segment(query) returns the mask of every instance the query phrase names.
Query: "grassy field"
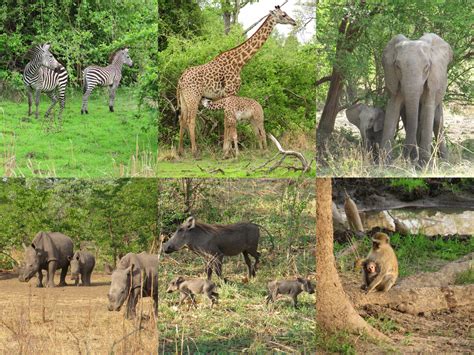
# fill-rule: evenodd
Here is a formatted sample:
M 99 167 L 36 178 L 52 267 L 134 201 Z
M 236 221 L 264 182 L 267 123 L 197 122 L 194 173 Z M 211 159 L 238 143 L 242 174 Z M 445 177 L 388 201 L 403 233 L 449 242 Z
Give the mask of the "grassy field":
M 314 257 L 308 244 L 306 248 L 300 245 L 287 260 L 285 250 L 277 249 L 272 252 L 263 249 L 260 267 L 255 278 L 248 280 L 246 266 L 241 256 L 224 258 L 223 275 L 230 280 L 227 284 L 219 281 L 214 276 L 214 280 L 218 285 L 219 303 L 211 308 L 207 299 L 199 296 L 197 309 L 184 305 L 177 307 L 179 293 L 165 293 L 168 282 L 177 275 L 192 277 L 204 277 L 204 261 L 189 251 L 181 251 L 161 259 L 161 270 L 160 297 L 158 326 L 160 352 L 206 353 L 211 352 L 266 352 L 270 351 L 293 352 L 314 352 L 316 347 L 315 296 L 307 293 L 300 294 L 298 300 L 300 304 L 298 309 L 294 309 L 289 299 L 284 298 L 268 306 L 265 305 L 266 285 L 268 281 L 281 278 L 292 278 L 298 275 L 310 278 L 314 284 Z
M 133 90 L 126 88 L 119 88 L 115 103 L 115 113 L 110 113 L 108 107 L 108 91 L 102 88 L 93 92 L 89 102 L 89 115 L 80 115 L 82 95 L 78 90 L 68 92 L 62 127 L 52 126 L 44 120 L 44 115 L 51 102 L 46 95 L 41 95 L 39 120 L 35 120 L 34 115 L 27 117 L 28 107 L 26 96 L 19 102 L 0 100 L 0 116 L 1 122 L 0 145 L 1 149 L 0 164 L 0 174 L 6 176 L 31 176 L 90 177 L 145 176 L 152 176 L 156 167 L 157 140 L 151 113 L 139 112 Z M 53 111 L 56 115 L 60 109 L 58 103 Z

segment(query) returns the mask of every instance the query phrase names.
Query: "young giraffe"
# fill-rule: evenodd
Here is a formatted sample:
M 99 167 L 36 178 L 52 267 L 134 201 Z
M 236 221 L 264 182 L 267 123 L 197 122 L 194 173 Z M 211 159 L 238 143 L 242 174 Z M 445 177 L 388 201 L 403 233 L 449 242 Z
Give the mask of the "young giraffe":
M 258 140 L 259 148 L 262 149 L 267 149 L 266 136 L 264 126 L 264 114 L 261 105 L 256 101 L 250 98 L 234 96 L 230 96 L 225 98 L 214 101 L 204 98 L 201 101 L 203 106 L 211 110 L 224 110 L 225 118 L 224 142 L 223 147 L 224 153 L 224 157 L 228 157 L 231 152 L 233 141 L 235 156 L 239 154 L 238 148 L 237 129 L 237 122 L 241 120 L 247 120 L 249 121 Z
M 278 24 L 289 24 L 295 26 L 296 22 L 277 6 L 267 17 L 259 29 L 246 41 L 234 48 L 220 54 L 211 61 L 205 64 L 189 68 L 183 72 L 178 82 L 177 89 L 177 100 L 178 102 L 176 114 L 179 118 L 180 127 L 179 154 L 183 153 L 183 138 L 186 128 L 189 132 L 192 152 L 195 158 L 197 155 L 197 150 L 195 138 L 195 121 L 196 115 L 201 98 L 218 99 L 237 94 L 241 85 L 240 73 L 243 67 L 262 46 L 270 35 L 274 27 Z

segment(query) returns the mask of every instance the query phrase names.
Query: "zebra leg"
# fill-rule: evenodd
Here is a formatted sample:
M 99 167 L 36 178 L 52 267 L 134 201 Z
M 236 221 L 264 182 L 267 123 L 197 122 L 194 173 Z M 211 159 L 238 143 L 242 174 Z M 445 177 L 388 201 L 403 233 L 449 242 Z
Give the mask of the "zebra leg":
M 110 112 L 114 112 L 114 104 L 117 86 L 114 84 L 110 87 L 109 92 L 109 108 Z
M 83 95 L 82 106 L 81 110 L 81 114 L 88 114 L 88 100 L 94 87 L 92 86 L 88 86 L 90 87 L 87 87 Z
M 41 91 L 37 89 L 35 92 L 35 104 L 36 108 L 35 113 L 35 118 L 38 119 L 38 115 L 39 107 L 40 97 Z
M 51 104 L 47 111 L 46 110 L 45 116 L 46 118 L 49 117 L 50 114 L 53 107 L 54 107 L 58 100 L 56 93 L 54 91 L 46 93 L 51 100 Z
M 62 114 L 65 107 L 65 98 L 66 100 L 65 94 L 66 90 L 66 86 L 64 84 L 64 86 L 59 88 L 59 95 L 60 109 L 58 117 L 59 124 L 61 125 L 62 119 Z
M 28 104 L 28 116 L 31 116 L 32 112 L 31 110 L 32 104 L 32 90 L 30 86 L 27 86 L 27 90 Z

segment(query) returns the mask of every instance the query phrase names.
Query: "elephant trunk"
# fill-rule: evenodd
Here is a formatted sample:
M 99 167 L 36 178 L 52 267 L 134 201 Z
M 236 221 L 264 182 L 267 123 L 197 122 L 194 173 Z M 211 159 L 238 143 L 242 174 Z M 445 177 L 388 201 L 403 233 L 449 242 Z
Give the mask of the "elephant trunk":
M 421 92 L 411 92 L 404 95 L 405 99 L 406 121 L 406 137 L 404 150 L 404 154 L 405 158 L 409 158 L 414 161 L 418 159 L 417 142 L 417 133 L 419 121 L 419 101 L 421 96 Z

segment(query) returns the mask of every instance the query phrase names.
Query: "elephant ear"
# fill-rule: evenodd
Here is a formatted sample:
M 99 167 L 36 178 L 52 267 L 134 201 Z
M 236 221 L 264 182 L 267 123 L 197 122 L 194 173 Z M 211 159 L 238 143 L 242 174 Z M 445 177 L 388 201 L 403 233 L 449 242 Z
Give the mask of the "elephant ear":
M 391 39 L 386 46 L 383 52 L 382 59 L 382 64 L 384 69 L 385 79 L 385 84 L 390 94 L 395 95 L 398 91 L 399 84 L 399 80 L 396 74 L 395 67 L 394 63 L 396 54 L 396 46 L 400 43 L 409 40 L 403 35 L 399 34 Z
M 374 121 L 374 123 L 373 128 L 374 132 L 378 132 L 382 130 L 383 130 L 384 124 L 385 115 L 383 111 L 382 110 L 378 110 L 378 113 Z
M 364 104 L 358 103 L 348 108 L 345 113 L 347 118 L 349 122 L 353 124 L 359 128 L 360 126 L 360 115 Z
M 439 92 L 442 96 L 445 93 L 447 85 L 447 72 L 449 63 L 453 60 L 453 52 L 449 44 L 436 34 L 429 33 L 422 36 L 420 39 L 430 45 L 430 56 L 431 64 L 430 73 L 427 80 L 428 87 L 432 90 Z

